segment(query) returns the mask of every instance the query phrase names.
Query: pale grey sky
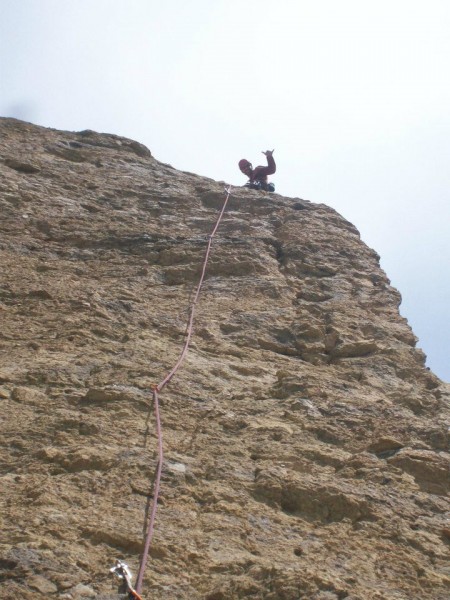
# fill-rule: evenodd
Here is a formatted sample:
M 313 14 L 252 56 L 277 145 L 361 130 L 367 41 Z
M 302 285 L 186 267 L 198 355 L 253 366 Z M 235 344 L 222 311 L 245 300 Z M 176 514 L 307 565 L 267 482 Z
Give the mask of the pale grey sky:
M 450 2 L 446 0 L 195 0 L 5 0 L 0 0 L 0 113 L 58 129 L 76 130 L 91 129 L 127 136 L 146 144 L 156 158 L 181 169 L 238 185 L 245 183 L 236 162 L 244 156 L 255 164 L 265 163 L 260 151 L 275 148 L 278 170 L 273 179 L 280 194 L 308 199 L 332 206 L 358 228 L 364 241 L 381 255 L 381 264 L 403 297 L 401 312 L 408 319 L 428 359 L 427 364 L 443 379 L 450 380 L 450 276 L 450 219 Z

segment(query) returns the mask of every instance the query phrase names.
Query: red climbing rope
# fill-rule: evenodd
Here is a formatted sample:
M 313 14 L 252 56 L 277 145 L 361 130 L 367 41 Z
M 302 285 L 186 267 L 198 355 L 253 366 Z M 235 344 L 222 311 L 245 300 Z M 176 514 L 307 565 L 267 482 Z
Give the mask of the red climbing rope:
M 186 356 L 192 335 L 195 309 L 198 300 L 205 275 L 213 238 L 218 228 L 226 207 L 231 191 L 231 185 L 225 190 L 227 194 L 221 210 L 214 227 L 211 233 L 208 237 L 208 243 L 203 263 L 202 271 L 192 304 L 187 326 L 185 343 L 179 358 L 175 365 L 162 382 L 153 387 L 153 400 L 157 430 L 158 446 L 158 461 L 151 514 L 148 523 L 143 553 L 140 564 L 135 587 L 137 594 L 141 593 L 144 574 L 148 558 L 149 551 L 154 531 L 154 524 L 156 515 L 160 485 L 161 474 L 163 462 L 163 447 L 158 394 L 172 378 L 180 367 Z
M 154 530 L 154 524 L 156 516 L 157 506 L 159 494 L 161 474 L 163 462 L 163 452 L 162 433 L 159 408 L 159 401 L 157 387 L 156 385 L 153 390 L 153 399 L 156 423 L 158 443 L 158 461 L 155 482 L 152 508 L 148 524 L 147 531 L 143 553 L 136 582 L 136 590 L 139 595 L 142 588 L 142 583 Z

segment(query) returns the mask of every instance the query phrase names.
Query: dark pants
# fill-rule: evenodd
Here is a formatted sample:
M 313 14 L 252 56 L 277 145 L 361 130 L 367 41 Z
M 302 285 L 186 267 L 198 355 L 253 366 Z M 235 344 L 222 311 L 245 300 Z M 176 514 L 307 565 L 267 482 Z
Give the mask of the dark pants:
M 275 185 L 272 183 L 267 183 L 259 181 L 250 182 L 250 181 L 246 183 L 244 187 L 248 187 L 248 188 L 257 190 L 261 190 L 261 189 L 266 191 L 273 192 L 275 191 Z

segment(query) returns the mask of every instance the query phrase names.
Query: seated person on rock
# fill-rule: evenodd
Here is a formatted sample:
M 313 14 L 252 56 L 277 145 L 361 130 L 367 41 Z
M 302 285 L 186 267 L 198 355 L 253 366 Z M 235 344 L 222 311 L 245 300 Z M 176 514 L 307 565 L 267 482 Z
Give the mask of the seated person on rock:
M 249 161 L 245 159 L 241 159 L 238 164 L 241 171 L 243 173 L 249 177 L 249 181 L 245 185 L 245 187 L 260 190 L 260 189 L 271 192 L 275 191 L 275 185 L 268 182 L 268 175 L 274 174 L 276 171 L 276 167 L 273 155 L 274 150 L 270 151 L 269 150 L 262 153 L 266 156 L 268 165 L 266 166 L 258 166 L 254 169 Z

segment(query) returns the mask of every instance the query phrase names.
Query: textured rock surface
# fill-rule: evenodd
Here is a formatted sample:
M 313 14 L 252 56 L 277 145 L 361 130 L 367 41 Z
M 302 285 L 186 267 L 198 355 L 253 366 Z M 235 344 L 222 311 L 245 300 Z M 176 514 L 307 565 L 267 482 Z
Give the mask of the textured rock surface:
M 144 589 L 144 598 L 225 600 L 234 598 L 344 600 L 443 599 L 449 596 L 450 570 L 447 562 L 450 530 L 445 521 L 449 484 L 448 388 L 424 366 L 424 357 L 407 322 L 398 313 L 400 297 L 378 265 L 378 256 L 360 240 L 357 230 L 329 207 L 300 200 L 235 188 L 215 241 L 197 314 L 192 348 L 181 370 L 161 395 L 165 453 L 161 501 Z M 208 236 L 224 197 L 224 185 L 159 163 L 142 144 L 112 135 L 55 131 L 4 118 L 0 120 L 1 288 L 0 299 L 2 363 L 0 368 L 2 528 L 0 598 L 120 598 L 108 571 L 118 557 L 126 560 L 135 573 L 142 547 L 143 521 L 156 462 L 153 418 L 146 435 L 152 384 L 161 381 L 180 354 L 192 290 L 197 281 Z

